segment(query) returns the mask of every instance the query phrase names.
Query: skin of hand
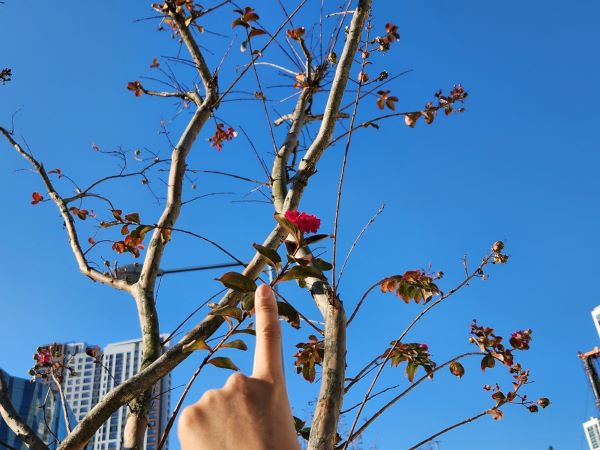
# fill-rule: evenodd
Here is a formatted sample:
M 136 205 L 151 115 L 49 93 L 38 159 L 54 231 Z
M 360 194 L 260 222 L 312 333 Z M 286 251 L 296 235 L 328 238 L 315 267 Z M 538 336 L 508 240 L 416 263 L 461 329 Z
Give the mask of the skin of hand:
M 178 433 L 182 450 L 300 450 L 287 395 L 282 365 L 281 346 L 281 330 L 275 297 L 270 287 L 262 284 L 255 293 L 256 345 L 253 372 L 250 377 L 237 373 L 230 376 L 223 388 L 206 391 L 198 402 L 184 409 L 178 422 Z

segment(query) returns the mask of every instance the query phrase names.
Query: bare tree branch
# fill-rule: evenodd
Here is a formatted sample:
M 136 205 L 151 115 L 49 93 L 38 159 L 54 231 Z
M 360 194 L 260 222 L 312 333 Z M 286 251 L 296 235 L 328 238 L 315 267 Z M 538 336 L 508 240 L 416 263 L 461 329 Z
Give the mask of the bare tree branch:
M 295 209 L 310 177 L 315 173 L 315 166 L 322 154 L 329 145 L 335 127 L 336 119 L 349 77 L 350 70 L 353 64 L 360 40 L 363 28 L 371 7 L 371 0 L 359 0 L 357 8 L 353 16 L 341 57 L 338 63 L 325 109 L 323 119 L 318 133 L 300 164 L 299 169 L 295 176 L 294 181 L 284 203 L 284 209 Z
M 433 374 L 448 366 L 453 362 L 469 356 L 481 355 L 481 352 L 466 352 L 451 359 L 433 369 L 432 373 L 424 375 L 413 383 L 406 389 L 389 401 L 367 420 L 365 422 L 359 429 L 347 438 L 347 442 L 351 442 L 361 435 L 368 426 L 369 426 L 381 415 L 389 408 L 428 378 L 429 380 Z M 360 403 L 345 411 L 347 412 L 359 406 L 360 406 Z M 341 450 L 346 443 L 344 442 L 337 447 Z M 369 400 L 375 396 L 370 396 L 368 400 Z M 427 441 L 421 443 L 421 445 L 426 442 Z
M 480 265 L 460 283 L 454 288 L 445 294 L 444 294 L 437 300 L 433 302 L 417 315 L 401 334 L 383 360 L 366 393 L 363 399 L 363 401 L 354 419 L 349 435 L 353 435 L 355 429 L 366 402 L 375 386 L 385 365 L 393 353 L 393 351 L 396 347 L 404 338 L 413 326 L 428 312 L 433 308 L 468 284 L 469 281 L 483 273 L 483 267 L 493 258 L 493 253 L 484 257 Z M 349 443 L 349 440 L 343 448 L 343 450 L 346 450 Z
M 424 444 L 434 439 L 443 434 L 461 426 L 474 421 L 486 415 L 488 410 L 487 410 L 469 418 L 465 419 L 446 428 L 432 435 L 426 439 L 411 447 L 409 450 L 416 450 Z
M 141 369 L 146 368 L 159 357 L 162 351 L 159 333 L 158 314 L 156 310 L 154 290 L 164 249 L 170 238 L 165 229 L 174 227 L 181 211 L 183 185 L 186 169 L 186 159 L 200 131 L 211 115 L 218 97 L 217 79 L 212 75 L 196 42 L 185 22 L 185 18 L 175 10 L 171 9 L 168 14 L 176 25 L 181 37 L 193 60 L 205 90 L 205 97 L 203 101 L 197 93 L 192 94 L 198 109 L 197 109 L 172 152 L 170 169 L 167 186 L 167 200 L 154 232 L 143 262 L 139 280 L 132 287 L 132 293 L 135 299 L 142 333 L 143 353 Z M 151 403 L 152 391 L 148 389 L 130 403 L 130 409 L 124 432 L 124 447 L 129 449 L 143 450 L 144 440 Z
M 17 143 L 9 132 L 4 128 L 0 126 L 0 132 L 20 155 L 32 165 L 34 169 L 40 176 L 49 196 L 56 205 L 63 219 L 70 245 L 81 273 L 94 280 L 124 291 L 130 291 L 130 287 L 126 282 L 100 272 L 90 266 L 81 247 L 74 220 L 67 207 L 67 204 L 55 189 L 43 165 L 27 152 Z

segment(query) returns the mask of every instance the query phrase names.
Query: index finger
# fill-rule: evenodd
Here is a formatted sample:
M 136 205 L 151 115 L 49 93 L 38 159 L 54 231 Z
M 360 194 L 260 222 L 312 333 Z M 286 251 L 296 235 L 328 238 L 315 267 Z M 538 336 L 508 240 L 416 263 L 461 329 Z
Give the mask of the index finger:
M 281 331 L 276 300 L 271 288 L 267 285 L 263 284 L 256 289 L 255 294 L 256 336 L 256 344 L 253 373 L 252 377 L 272 381 L 279 381 L 283 380 L 281 349 Z

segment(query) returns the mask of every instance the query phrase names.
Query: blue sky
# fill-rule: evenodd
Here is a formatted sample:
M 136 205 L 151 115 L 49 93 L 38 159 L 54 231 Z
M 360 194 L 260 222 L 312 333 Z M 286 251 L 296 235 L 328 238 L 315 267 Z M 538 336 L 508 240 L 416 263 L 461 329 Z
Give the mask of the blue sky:
M 398 24 L 401 38 L 387 55 L 374 57 L 374 73 L 411 71 L 386 87 L 399 97 L 398 110 L 415 110 L 431 99 L 434 92 L 461 82 L 469 93 L 466 112 L 409 129 L 400 120 L 385 122 L 380 130 L 362 130 L 355 135 L 349 161 L 340 234 L 341 255 L 383 201 L 387 208 L 355 250 L 340 290 L 349 310 L 368 286 L 381 277 L 428 265 L 447 274 L 439 285 L 447 291 L 461 280 L 464 253 L 474 266 L 497 238 L 505 241 L 511 263 L 490 269 L 490 280 L 477 282 L 436 310 L 407 337 L 409 341 L 426 342 L 439 362 L 468 349 L 467 334 L 473 317 L 506 336 L 516 329 L 533 328 L 532 350 L 522 355 L 523 364 L 532 368 L 531 397 L 549 396 L 553 406 L 535 416 L 513 406 L 499 423 L 488 418 L 441 437 L 442 450 L 586 448 L 580 424 L 596 411 L 577 353 L 599 344 L 589 311 L 600 302 L 594 286 L 599 230 L 597 126 L 599 93 L 596 84 L 599 5 L 594 1 L 564 2 L 398 2 L 374 1 L 374 33 L 388 21 Z M 12 67 L 15 79 L 1 88 L 0 124 L 9 128 L 14 111 L 16 134 L 48 168 L 59 167 L 83 185 L 117 170 L 116 161 L 91 150 L 92 142 L 105 150 L 146 148 L 167 156 L 169 144 L 159 129 L 163 119 L 175 140 L 189 113 L 177 115 L 176 101 L 135 97 L 124 88 L 129 80 L 141 79 L 152 88 L 161 85 L 142 79 L 159 75 L 148 67 L 154 57 L 175 56 L 178 47 L 166 32 L 156 33 L 156 21 L 133 22 L 154 14 L 145 2 L 107 2 L 67 7 L 41 3 L 25 10 L 20 2 L 10 0 L 0 7 L 0 24 L 4 32 L 0 65 Z M 0 196 L 2 203 L 3 269 L 0 273 L 0 342 L 0 366 L 12 374 L 26 376 L 35 347 L 47 341 L 85 341 L 102 345 L 139 336 L 134 303 L 126 295 L 92 283 L 77 273 L 56 210 L 51 204 L 30 205 L 31 192 L 43 189 L 39 181 L 5 142 L 0 149 Z M 483 374 L 472 360 L 462 381 L 444 373 L 392 409 L 364 436 L 365 448 L 404 449 L 437 430 L 491 406 L 482 384 L 508 380 L 502 368 Z M 251 242 L 260 242 L 273 226 L 269 204 L 243 201 L 261 199 L 251 185 L 211 175 L 198 175 L 186 185 L 186 198 L 216 192 L 234 192 L 193 202 L 184 208 L 180 226 L 215 239 L 242 259 L 252 256 Z M 394 339 L 420 308 L 376 293 L 349 331 L 349 373 Z M 163 333 L 171 331 L 184 316 L 221 287 L 212 279 L 220 272 L 164 277 L 157 300 Z M 264 179 L 251 148 L 241 135 L 218 152 L 206 142 L 211 133 L 203 131 L 190 158 L 190 168 L 227 171 Z M 324 232 L 331 232 L 342 145 L 327 151 L 300 207 L 321 217 Z M 272 149 L 259 102 L 224 103 L 217 112 L 219 119 L 250 134 L 260 154 L 268 158 Z M 139 211 L 143 218 L 153 223 L 160 208 L 138 181 L 107 185 L 103 192 L 125 211 Z M 163 266 L 167 268 L 226 261 L 226 257 L 205 244 L 179 235 L 168 248 Z M 291 357 L 286 368 L 296 415 L 305 417 L 318 390 L 294 376 Z M 294 91 L 291 87 L 269 90 L 271 116 L 289 111 L 294 100 L 280 102 Z M 219 81 L 226 86 L 245 57 L 238 53 L 239 32 Z M 217 65 L 230 40 L 206 35 L 209 65 Z M 263 0 L 252 4 L 270 30 L 281 20 L 281 12 Z M 227 7 L 204 24 L 208 30 L 230 34 L 231 13 Z M 283 290 L 303 312 L 317 316 L 306 293 L 288 286 Z M 226 373 L 208 370 L 189 398 L 223 382 Z M 202 355 L 194 355 L 174 372 L 173 385 L 184 384 Z M 311 332 L 306 329 L 286 332 L 286 355 Z M 294 26 L 307 25 L 315 20 L 319 2 L 311 1 Z M 388 369 L 380 387 L 407 382 L 400 369 Z M 290 84 L 272 69 L 260 68 L 266 85 Z M 195 80 L 191 70 L 173 64 L 178 77 L 188 85 Z M 373 99 L 360 111 L 360 121 L 377 114 Z M 84 205 L 105 217 L 105 206 L 91 202 Z M 241 368 L 249 370 L 250 358 L 234 355 Z M 249 91 L 257 90 L 251 75 L 240 86 Z M 159 172 L 151 185 L 159 193 L 163 187 Z M 88 222 L 82 226 L 82 237 L 95 233 Z M 58 185 L 66 196 L 73 189 L 63 181 Z M 93 255 L 115 257 L 108 248 Z M 140 164 L 130 157 L 129 168 Z

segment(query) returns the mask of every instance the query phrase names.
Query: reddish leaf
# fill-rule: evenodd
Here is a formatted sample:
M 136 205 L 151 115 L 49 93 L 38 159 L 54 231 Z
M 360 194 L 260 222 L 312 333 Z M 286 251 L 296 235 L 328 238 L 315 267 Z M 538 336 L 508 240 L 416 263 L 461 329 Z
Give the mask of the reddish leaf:
M 141 82 L 138 80 L 132 82 L 128 82 L 127 87 L 128 90 L 133 91 L 136 97 L 142 96 L 143 92 L 143 88 Z
M 72 207 L 68 210 L 70 210 L 72 214 L 76 215 L 82 220 L 86 220 L 86 219 L 88 215 L 88 210 L 84 209 L 79 209 L 75 207 Z
M 495 360 L 493 356 L 489 354 L 486 354 L 482 359 L 481 363 L 481 367 L 482 371 L 484 371 L 488 368 L 493 368 L 495 365 Z
M 153 58 L 153 60 L 150 66 L 148 67 L 153 68 L 158 68 L 160 65 L 160 63 L 159 63 L 157 58 Z
M 491 415 L 494 420 L 501 420 L 503 416 L 503 412 L 499 409 L 495 408 L 489 409 L 491 410 L 486 411 L 486 413 Z
M 266 33 L 264 30 L 255 28 L 252 28 L 248 35 L 248 40 L 253 38 L 253 37 L 266 34 Z
M 290 39 L 297 40 L 301 40 L 305 33 L 305 28 L 303 27 L 298 27 L 298 28 L 287 30 L 286 34 Z
M 38 192 L 34 192 L 33 191 L 31 204 L 33 205 L 37 205 L 39 202 L 43 200 L 43 196 Z
M 129 222 L 140 223 L 140 217 L 139 213 L 130 213 L 125 216 L 125 220 Z
M 112 210 L 111 211 L 114 217 L 117 221 L 121 221 L 122 223 L 121 213 L 122 215 L 122 210 L 116 209 Z

